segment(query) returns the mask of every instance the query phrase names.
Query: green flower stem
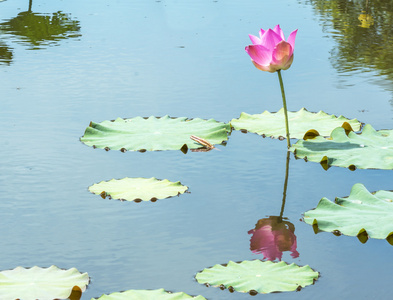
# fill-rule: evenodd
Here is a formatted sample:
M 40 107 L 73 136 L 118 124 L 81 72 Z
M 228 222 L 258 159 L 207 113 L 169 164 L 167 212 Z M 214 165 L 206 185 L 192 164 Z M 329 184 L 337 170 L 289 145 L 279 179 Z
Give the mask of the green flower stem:
M 289 126 L 287 110 L 285 94 L 283 82 L 281 74 L 281 70 L 278 70 L 277 72 L 278 74 L 280 85 L 282 95 L 284 112 L 285 114 L 286 135 L 287 140 L 288 150 L 289 150 L 290 146 L 291 148 L 290 141 Z

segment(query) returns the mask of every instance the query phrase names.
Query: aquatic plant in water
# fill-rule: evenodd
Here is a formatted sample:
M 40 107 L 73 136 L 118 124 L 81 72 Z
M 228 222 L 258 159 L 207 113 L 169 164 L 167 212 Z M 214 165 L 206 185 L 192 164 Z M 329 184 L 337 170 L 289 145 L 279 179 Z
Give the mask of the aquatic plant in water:
M 362 183 L 353 185 L 349 197 L 340 198 L 336 198 L 334 203 L 326 198 L 322 198 L 315 209 L 310 210 L 304 213 L 304 221 L 313 227 L 316 234 L 319 230 L 323 231 L 332 232 L 339 235 L 342 234 L 350 236 L 357 236 L 360 241 L 364 244 L 369 238 L 381 239 L 385 239 L 393 246 L 393 192 L 381 190 L 371 194 Z
M 300 139 L 304 138 L 305 134 L 310 131 L 311 128 L 316 131 L 319 136 L 329 136 L 334 129 L 346 123 L 355 131 L 361 130 L 361 123 L 356 119 L 348 119 L 342 116 L 337 117 L 334 115 L 330 115 L 322 111 L 316 113 L 307 111 L 304 107 L 296 112 L 288 111 L 288 119 L 291 130 L 291 138 Z M 242 112 L 239 118 L 231 120 L 231 126 L 236 130 L 246 131 L 269 137 L 279 138 L 279 139 L 285 135 L 285 130 L 282 125 L 285 118 L 284 108 L 282 108 L 277 112 L 273 113 L 266 111 L 260 114 L 254 114 L 252 115 Z
M 0 272 L 0 299 L 5 300 L 12 300 L 16 299 L 31 300 L 39 299 L 41 300 L 64 299 L 68 298 L 72 299 L 76 299 L 80 298 L 81 293 L 85 291 L 87 286 L 89 283 L 89 277 L 87 273 L 81 273 L 75 268 L 64 270 L 52 265 L 50 268 L 43 268 L 36 266 L 29 268 L 17 267 L 12 270 L 7 270 Z
M 259 38 L 253 35 L 249 35 L 253 45 L 249 45 L 245 49 L 249 55 L 255 67 L 262 71 L 277 72 L 278 74 L 281 90 L 285 115 L 286 133 L 288 149 L 290 146 L 290 137 L 287 110 L 286 100 L 283 82 L 281 74 L 281 70 L 287 70 L 291 65 L 293 61 L 293 55 L 295 44 L 295 40 L 297 32 L 297 29 L 290 34 L 286 42 L 285 39 L 284 34 L 279 25 L 276 25 L 273 30 L 271 29 L 266 30 L 261 29 L 259 33 Z
M 304 158 L 309 161 L 320 162 L 325 171 L 331 166 L 347 167 L 351 170 L 360 169 L 393 169 L 393 130 L 382 130 L 376 131 L 371 125 L 366 124 L 359 135 L 352 131 L 348 131 L 343 128 L 339 127 L 333 130 L 330 138 L 325 138 L 317 135 L 314 139 L 300 140 L 289 149 L 294 153 L 297 158 Z
M 102 199 L 108 196 L 114 199 L 118 199 L 122 201 L 133 201 L 137 202 L 146 201 L 150 201 L 154 202 L 157 200 L 177 196 L 184 193 L 188 190 L 188 187 L 183 185 L 179 182 L 172 182 L 166 179 L 162 180 L 154 178 L 124 178 L 118 180 L 114 179 L 97 183 L 89 187 L 89 191 L 95 194 L 101 195 Z
M 216 121 L 212 119 L 206 120 L 198 118 L 190 119 L 185 117 L 173 118 L 168 116 L 160 117 L 152 116 L 148 118 L 138 117 L 127 119 L 118 118 L 112 122 L 108 120 L 98 123 L 91 122 L 80 140 L 86 145 L 107 150 L 136 151 L 181 150 L 185 152 L 189 149 L 196 149 L 205 147 L 200 142 L 204 140 L 208 141 L 210 145 L 220 144 L 228 140 L 228 134 L 230 131 L 230 125 L 225 123 Z M 197 142 L 189 137 L 195 136 L 201 139 Z
M 228 288 L 230 291 L 247 292 L 253 295 L 260 293 L 267 293 L 299 290 L 304 287 L 312 284 L 319 278 L 319 273 L 311 269 L 308 265 L 301 267 L 295 264 L 288 264 L 284 262 L 276 262 L 266 261 L 255 260 L 251 261 L 243 261 L 238 263 L 230 261 L 225 265 L 217 265 L 203 270 L 196 275 L 196 280 L 200 283 L 222 288 Z
M 107 295 L 103 295 L 97 299 L 97 300 L 125 300 L 135 299 L 154 300 L 158 299 L 163 300 L 207 300 L 204 297 L 199 295 L 194 297 L 189 295 L 182 292 L 175 292 L 177 293 L 168 292 L 163 289 L 158 289 L 156 290 L 129 290 L 121 292 L 117 292 Z M 97 298 L 93 298 L 90 300 L 95 300 Z

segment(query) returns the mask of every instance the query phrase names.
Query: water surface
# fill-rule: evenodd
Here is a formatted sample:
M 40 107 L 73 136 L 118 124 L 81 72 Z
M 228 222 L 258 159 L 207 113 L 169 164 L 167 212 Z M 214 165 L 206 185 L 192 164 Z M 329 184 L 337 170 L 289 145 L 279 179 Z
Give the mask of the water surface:
M 227 122 L 245 112 L 278 111 L 282 105 L 277 76 L 255 69 L 243 48 L 249 44 L 248 34 L 280 24 L 286 35 L 297 28 L 295 59 L 291 68 L 283 73 L 289 110 L 309 109 L 358 119 L 378 129 L 393 129 L 391 101 L 392 97 L 391 66 L 389 62 L 393 49 L 383 46 L 391 44 L 390 1 L 368 1 L 368 11 L 375 24 L 365 29 L 359 19 L 367 1 L 289 1 L 174 1 L 65 1 L 29 1 L 0 1 L 0 28 L 1 124 L 2 136 L 0 175 L 0 224 L 3 234 L 0 244 L 0 269 L 56 265 L 62 268 L 74 267 L 90 274 L 91 282 L 82 299 L 98 298 L 101 294 L 131 289 L 164 289 L 202 295 L 209 299 L 250 299 L 251 295 L 234 293 L 198 284 L 194 278 L 196 272 L 216 264 L 264 258 L 250 250 L 250 233 L 260 219 L 280 215 L 286 163 L 286 142 L 233 131 L 226 147 L 219 146 L 220 151 L 184 154 L 178 150 L 149 153 L 107 151 L 86 147 L 79 140 L 89 122 L 141 116 L 197 117 Z M 303 212 L 315 207 L 322 196 L 331 199 L 348 195 L 353 184 L 362 183 L 371 191 L 393 189 L 390 170 L 350 170 L 334 167 L 325 172 L 319 164 L 294 159 L 291 155 L 284 217 L 294 225 L 299 256 L 294 259 L 287 250 L 281 258 L 287 262 L 310 266 L 322 274 L 317 283 L 298 292 L 255 296 L 273 299 L 313 299 L 317 298 L 388 299 L 392 270 L 390 260 L 393 249 L 385 240 L 371 240 L 362 245 L 356 238 L 323 233 L 315 235 L 311 227 L 300 221 Z M 126 177 L 153 177 L 181 182 L 190 188 L 188 194 L 151 203 L 131 203 L 105 199 L 87 192 L 89 186 L 100 181 Z M 9 22 L 29 12 L 35 16 L 51 18 L 56 14 L 68 19 L 51 34 L 32 39 L 30 34 L 10 29 Z M 369 42 L 377 36 L 387 44 Z M 379 49 L 378 58 L 373 55 L 375 46 Z

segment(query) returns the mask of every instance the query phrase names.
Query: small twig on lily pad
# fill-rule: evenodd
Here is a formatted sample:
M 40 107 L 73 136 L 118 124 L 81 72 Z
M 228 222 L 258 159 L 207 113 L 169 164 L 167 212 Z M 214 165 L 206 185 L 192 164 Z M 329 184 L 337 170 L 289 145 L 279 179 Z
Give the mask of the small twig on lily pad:
M 219 150 L 213 146 L 215 145 L 213 145 L 204 139 L 193 135 L 191 135 L 190 138 L 191 139 L 207 148 L 207 151 L 209 151 L 213 149 L 216 149 Z

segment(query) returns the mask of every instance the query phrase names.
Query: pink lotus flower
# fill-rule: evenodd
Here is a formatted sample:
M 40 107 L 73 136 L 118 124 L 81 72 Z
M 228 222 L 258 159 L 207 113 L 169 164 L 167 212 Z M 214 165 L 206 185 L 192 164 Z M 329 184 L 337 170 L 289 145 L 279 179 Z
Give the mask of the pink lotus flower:
M 279 70 L 287 70 L 291 65 L 293 61 L 293 55 L 297 30 L 293 31 L 289 36 L 287 42 L 279 25 L 276 25 L 274 29 L 265 30 L 261 29 L 259 33 L 259 38 L 250 34 L 249 36 L 253 44 L 244 48 L 251 58 L 255 67 L 262 71 L 275 72 Z

